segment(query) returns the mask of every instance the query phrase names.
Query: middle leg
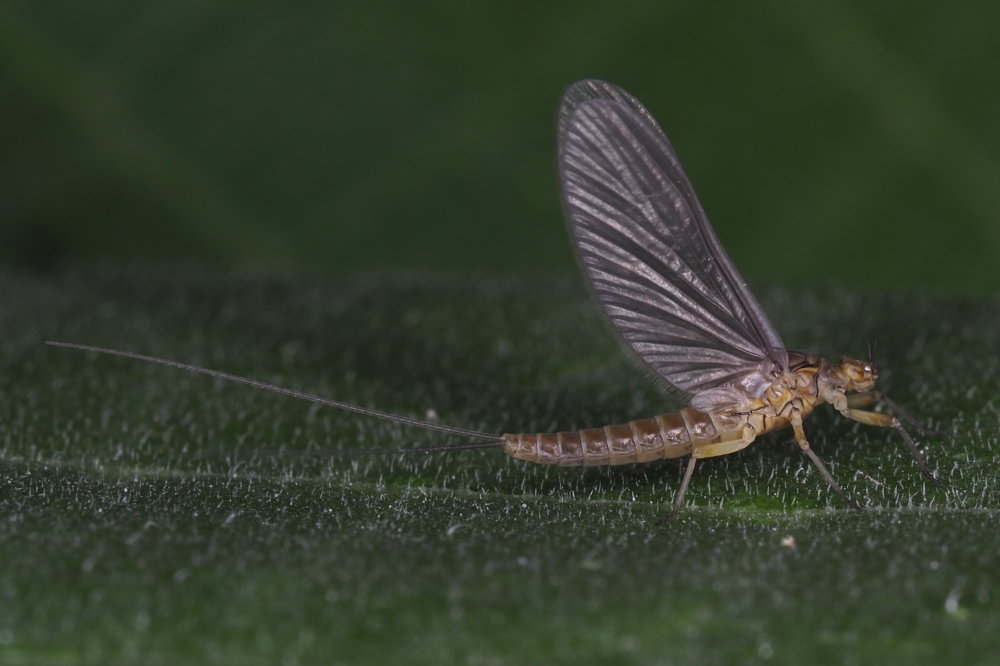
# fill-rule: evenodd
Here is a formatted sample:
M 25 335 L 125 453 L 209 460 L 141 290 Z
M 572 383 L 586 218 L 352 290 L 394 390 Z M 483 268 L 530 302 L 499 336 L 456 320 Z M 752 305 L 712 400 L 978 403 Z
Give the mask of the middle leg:
M 790 419 L 792 424 L 796 440 L 802 451 L 806 454 L 828 484 L 849 506 L 856 510 L 861 510 L 860 506 L 846 494 L 830 473 L 823 462 L 812 449 L 803 429 L 801 415 L 794 411 Z

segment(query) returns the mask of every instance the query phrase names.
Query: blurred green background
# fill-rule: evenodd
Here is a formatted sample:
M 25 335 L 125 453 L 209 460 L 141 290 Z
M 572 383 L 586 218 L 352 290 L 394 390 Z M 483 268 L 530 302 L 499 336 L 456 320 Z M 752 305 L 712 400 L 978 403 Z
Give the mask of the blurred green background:
M 63 262 L 188 262 L 229 267 L 347 272 L 373 268 L 429 268 L 522 271 L 569 270 L 574 266 L 559 209 L 554 163 L 554 116 L 562 89 L 580 77 L 602 77 L 628 88 L 648 106 L 670 135 L 726 247 L 751 282 L 836 282 L 877 286 L 925 286 L 966 291 L 994 291 L 1000 284 L 995 264 L 1000 255 L 1000 94 L 998 90 L 1000 5 L 900 4 L 894 2 L 736 3 L 616 2 L 537 3 L 371 2 L 55 1 L 11 0 L 0 5 L 0 245 L 5 260 L 42 268 Z

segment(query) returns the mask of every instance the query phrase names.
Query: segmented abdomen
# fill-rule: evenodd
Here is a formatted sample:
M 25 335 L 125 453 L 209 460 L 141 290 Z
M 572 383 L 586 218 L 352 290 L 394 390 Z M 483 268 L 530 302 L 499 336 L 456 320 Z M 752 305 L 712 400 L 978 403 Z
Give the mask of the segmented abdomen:
M 719 441 L 719 430 L 711 415 L 688 407 L 678 412 L 597 428 L 553 433 L 503 434 L 503 450 L 514 458 L 537 463 L 565 466 L 594 466 L 639 463 L 660 459 L 680 457 L 691 453 L 693 444 Z

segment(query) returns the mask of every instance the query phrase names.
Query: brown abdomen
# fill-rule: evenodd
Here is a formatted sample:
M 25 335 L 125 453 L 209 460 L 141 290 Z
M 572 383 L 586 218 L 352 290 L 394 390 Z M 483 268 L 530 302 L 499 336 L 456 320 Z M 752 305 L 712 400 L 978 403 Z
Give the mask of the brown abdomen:
M 514 458 L 542 464 L 553 464 L 563 466 L 594 466 L 639 463 L 660 459 L 679 457 L 691 453 L 692 442 L 710 442 L 718 440 L 718 431 L 710 415 L 686 407 L 680 412 L 631 421 L 626 423 L 576 431 L 568 431 L 553 433 L 507 434 L 503 436 L 503 450 Z

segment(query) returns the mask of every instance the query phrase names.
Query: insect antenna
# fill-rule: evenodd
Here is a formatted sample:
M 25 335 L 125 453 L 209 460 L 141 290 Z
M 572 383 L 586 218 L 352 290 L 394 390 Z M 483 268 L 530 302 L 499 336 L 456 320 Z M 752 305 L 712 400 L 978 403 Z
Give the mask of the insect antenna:
M 877 339 L 873 341 L 869 340 L 867 344 L 868 350 L 868 354 L 869 362 L 873 367 L 877 367 L 875 358 L 877 349 Z
M 467 444 L 453 447 L 478 448 L 487 448 L 501 444 L 503 439 L 498 435 L 465 428 L 439 424 L 376 410 L 326 398 L 258 380 L 200 366 L 133 352 L 81 344 L 55 341 L 46 341 L 47 345 L 137 360 L 162 365 L 241 384 L 311 402 L 389 421 L 420 428 L 487 441 L 478 446 Z M 371 452 L 401 452 L 393 449 L 373 449 L 369 450 L 358 450 L 358 453 Z M 455 449 L 445 446 L 424 450 L 429 451 Z M 416 449 L 407 449 L 406 452 L 421 452 Z

